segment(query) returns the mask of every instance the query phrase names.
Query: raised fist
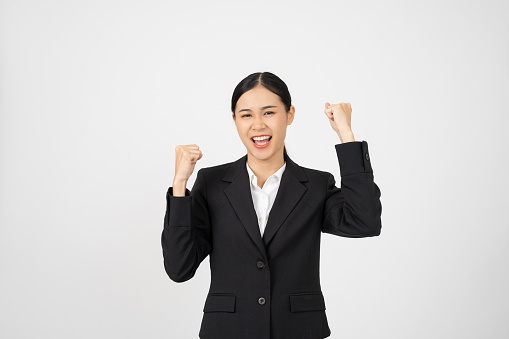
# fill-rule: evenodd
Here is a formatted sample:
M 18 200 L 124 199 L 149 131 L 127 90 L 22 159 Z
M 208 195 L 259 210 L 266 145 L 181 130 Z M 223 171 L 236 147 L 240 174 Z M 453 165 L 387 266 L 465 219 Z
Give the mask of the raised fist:
M 202 158 L 202 153 L 197 145 L 193 144 L 189 145 L 178 145 L 175 149 L 176 153 L 175 162 L 175 175 L 174 182 L 178 182 L 187 181 L 193 172 L 197 161 Z

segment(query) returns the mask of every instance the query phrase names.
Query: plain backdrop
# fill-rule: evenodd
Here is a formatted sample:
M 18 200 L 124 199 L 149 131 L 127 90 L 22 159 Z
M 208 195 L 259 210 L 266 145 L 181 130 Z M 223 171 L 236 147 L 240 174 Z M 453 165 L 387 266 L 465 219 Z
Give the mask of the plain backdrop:
M 340 177 L 334 145 L 340 142 L 323 112 L 325 103 L 349 102 L 352 106 L 352 127 L 356 141 L 368 141 L 375 180 L 382 192 L 382 236 L 356 240 L 322 233 L 321 278 L 332 339 L 347 338 L 427 339 L 432 338 L 509 338 L 508 156 L 507 139 L 509 84 L 509 4 L 505 1 L 248 1 L 12 1 L 0 0 L 0 338 L 197 338 L 210 278 L 209 258 L 204 259 L 194 278 L 184 283 L 175 283 L 165 274 L 160 241 L 168 188 L 173 183 L 175 145 L 196 143 L 204 154 L 197 168 L 235 161 L 246 153 L 230 115 L 232 89 L 246 76 L 257 71 L 272 71 L 287 83 L 296 109 L 295 120 L 287 130 L 286 146 L 290 156 L 298 165 L 333 172 L 339 187 Z M 196 169 L 188 184 L 194 184 Z

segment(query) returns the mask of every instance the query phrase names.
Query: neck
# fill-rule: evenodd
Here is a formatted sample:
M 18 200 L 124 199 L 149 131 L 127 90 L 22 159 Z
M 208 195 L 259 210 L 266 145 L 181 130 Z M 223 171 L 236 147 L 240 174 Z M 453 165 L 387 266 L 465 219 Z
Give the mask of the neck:
M 260 178 L 266 178 L 273 174 L 283 166 L 285 162 L 284 157 L 283 150 L 282 146 L 281 149 L 269 159 L 259 159 L 255 157 L 248 153 L 247 161 L 249 166 L 255 175 Z

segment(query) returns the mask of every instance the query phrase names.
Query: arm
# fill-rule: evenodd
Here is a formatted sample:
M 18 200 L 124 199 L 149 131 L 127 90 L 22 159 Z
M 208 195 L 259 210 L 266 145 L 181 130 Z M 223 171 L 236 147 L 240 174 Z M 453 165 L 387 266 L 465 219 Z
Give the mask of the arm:
M 375 184 L 368 149 L 367 141 L 353 141 L 335 145 L 340 168 L 341 180 L 341 188 L 336 187 L 334 176 L 330 174 L 327 187 L 324 222 L 322 226 L 322 232 L 352 238 L 378 236 L 381 232 L 381 217 L 382 207 L 380 199 L 381 193 L 379 187 Z
M 185 191 L 185 196 L 173 196 L 173 187 L 169 187 L 166 197 L 167 202 L 166 211 L 164 219 L 164 228 L 162 234 L 161 239 L 165 270 L 170 278 L 176 282 L 183 282 L 192 278 L 200 264 L 212 249 L 208 206 L 206 200 L 206 184 L 203 172 L 199 170 L 191 193 L 187 188 Z

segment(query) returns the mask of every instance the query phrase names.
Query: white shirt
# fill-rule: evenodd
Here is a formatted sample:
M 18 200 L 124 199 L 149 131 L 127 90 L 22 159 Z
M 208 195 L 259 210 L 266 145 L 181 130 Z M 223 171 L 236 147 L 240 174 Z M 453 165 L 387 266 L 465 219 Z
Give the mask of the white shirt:
M 249 175 L 251 192 L 253 202 L 257 216 L 261 235 L 263 235 L 269 214 L 275 200 L 282 176 L 286 166 L 286 161 L 283 166 L 267 179 L 262 188 L 257 185 L 257 177 L 251 169 L 246 160 L 246 167 Z

